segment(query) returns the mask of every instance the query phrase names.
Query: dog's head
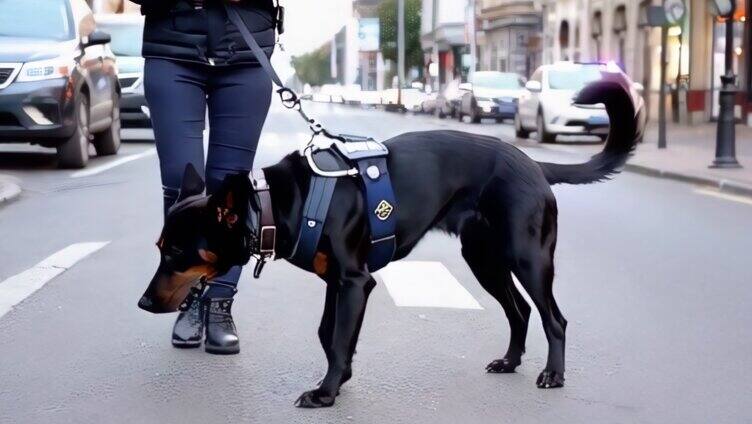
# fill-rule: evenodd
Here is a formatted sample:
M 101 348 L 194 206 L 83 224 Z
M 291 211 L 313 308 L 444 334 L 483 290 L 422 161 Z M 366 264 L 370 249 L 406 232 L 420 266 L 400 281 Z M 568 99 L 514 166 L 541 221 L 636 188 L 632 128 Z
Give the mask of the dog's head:
M 173 312 L 179 309 L 190 295 L 192 289 L 196 290 L 211 278 L 226 273 L 233 266 L 248 263 L 250 230 L 246 224 L 249 208 L 250 183 L 247 174 L 227 175 L 219 190 L 210 196 L 204 196 L 204 181 L 190 164 L 185 171 L 179 196 L 174 206 L 170 208 L 157 244 L 160 254 L 159 266 L 147 289 L 138 304 L 140 308 L 153 313 Z

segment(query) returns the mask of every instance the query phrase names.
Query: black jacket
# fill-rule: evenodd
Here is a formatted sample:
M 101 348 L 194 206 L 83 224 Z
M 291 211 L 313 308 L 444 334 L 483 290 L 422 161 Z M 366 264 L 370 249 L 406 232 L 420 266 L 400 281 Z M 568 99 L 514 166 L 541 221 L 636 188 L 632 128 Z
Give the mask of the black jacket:
M 208 63 L 218 66 L 240 64 L 259 64 L 235 27 L 228 19 L 221 0 L 203 0 L 203 9 L 194 8 L 192 0 L 132 0 L 141 5 L 141 9 L 146 18 L 142 53 L 144 57 L 160 58 L 201 63 Z M 244 0 L 239 3 L 234 3 L 248 28 L 269 58 L 274 50 L 275 40 L 276 11 L 272 0 Z

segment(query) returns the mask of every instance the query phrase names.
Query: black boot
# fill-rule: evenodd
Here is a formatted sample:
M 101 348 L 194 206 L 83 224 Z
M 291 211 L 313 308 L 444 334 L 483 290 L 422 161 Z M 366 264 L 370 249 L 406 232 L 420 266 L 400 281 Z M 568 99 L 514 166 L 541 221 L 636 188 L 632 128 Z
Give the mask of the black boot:
M 187 311 L 181 311 L 178 316 L 174 325 L 172 336 L 172 345 L 179 348 L 195 348 L 200 346 L 203 337 L 204 327 L 203 309 L 201 299 L 195 299 Z
M 239 341 L 236 328 L 231 313 L 233 298 L 211 298 L 205 300 L 205 323 L 206 329 L 205 348 L 206 352 L 214 354 L 235 354 L 239 353 Z

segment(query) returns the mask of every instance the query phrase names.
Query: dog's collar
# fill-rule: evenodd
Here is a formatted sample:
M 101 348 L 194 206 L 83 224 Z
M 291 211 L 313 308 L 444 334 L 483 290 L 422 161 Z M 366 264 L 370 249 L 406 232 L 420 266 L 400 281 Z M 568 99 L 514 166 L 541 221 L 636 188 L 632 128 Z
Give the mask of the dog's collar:
M 256 224 L 250 227 L 251 231 L 257 231 L 255 239 L 255 246 L 250 246 L 252 251 L 257 257 L 257 262 L 254 271 L 254 277 L 258 278 L 266 261 L 274 260 L 276 256 L 276 237 L 277 229 L 274 218 L 270 189 L 263 170 L 253 170 L 250 175 L 253 190 L 256 197 L 258 208 L 258 212 Z M 249 214 L 249 221 L 254 209 L 250 207 Z

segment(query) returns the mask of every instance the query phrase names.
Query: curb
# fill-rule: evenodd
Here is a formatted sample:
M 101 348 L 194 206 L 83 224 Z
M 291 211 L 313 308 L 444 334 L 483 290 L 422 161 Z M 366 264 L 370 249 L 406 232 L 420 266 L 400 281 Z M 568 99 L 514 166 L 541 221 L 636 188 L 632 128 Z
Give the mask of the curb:
M 18 198 L 21 193 L 21 189 L 18 183 L 18 180 L 10 176 L 0 175 L 0 205 L 10 202 Z
M 652 177 L 668 179 L 692 184 L 708 186 L 715 188 L 722 192 L 732 194 L 752 197 L 752 186 L 723 179 L 716 179 L 698 176 L 694 175 L 662 170 L 641 165 L 626 163 L 624 170 L 630 172 Z

